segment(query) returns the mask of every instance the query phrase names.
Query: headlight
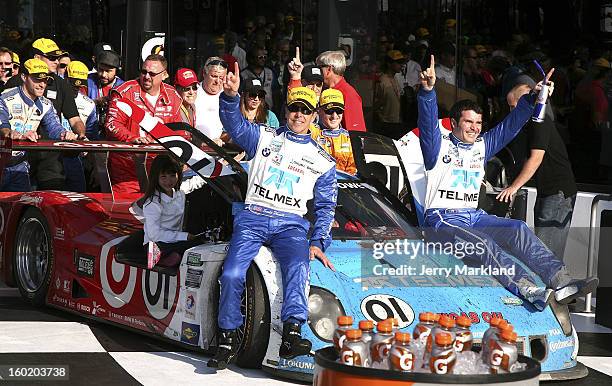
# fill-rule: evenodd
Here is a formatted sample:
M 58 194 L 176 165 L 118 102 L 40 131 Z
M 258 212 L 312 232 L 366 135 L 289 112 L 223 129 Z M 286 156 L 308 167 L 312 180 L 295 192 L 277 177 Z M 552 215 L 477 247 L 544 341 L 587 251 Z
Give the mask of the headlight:
M 320 339 L 330 344 L 333 340 L 333 336 L 337 317 L 345 314 L 343 307 L 337 297 L 330 292 L 319 287 L 311 286 L 308 301 L 309 312 L 308 323 L 314 334 Z

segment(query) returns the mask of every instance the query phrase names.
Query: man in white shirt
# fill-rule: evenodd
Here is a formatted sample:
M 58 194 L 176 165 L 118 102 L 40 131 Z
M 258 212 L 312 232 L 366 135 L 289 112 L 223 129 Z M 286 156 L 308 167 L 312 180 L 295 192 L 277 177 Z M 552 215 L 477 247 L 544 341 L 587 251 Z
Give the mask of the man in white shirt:
M 195 101 L 196 121 L 196 128 L 206 136 L 218 142 L 223 132 L 223 126 L 219 117 L 219 97 L 223 89 L 223 85 L 227 72 L 227 63 L 219 57 L 209 57 L 206 61 L 202 71 L 202 81 L 197 91 L 197 96 Z

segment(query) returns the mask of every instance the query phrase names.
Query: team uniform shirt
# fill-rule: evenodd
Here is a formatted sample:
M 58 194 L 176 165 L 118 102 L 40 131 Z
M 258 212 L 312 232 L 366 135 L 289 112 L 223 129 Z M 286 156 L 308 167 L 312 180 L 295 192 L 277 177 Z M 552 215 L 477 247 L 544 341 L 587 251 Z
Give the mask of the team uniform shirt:
M 306 202 L 314 198 L 314 210 L 316 217 L 311 241 L 319 241 L 323 251 L 331 241 L 331 225 L 333 221 L 337 194 L 337 188 L 335 170 L 335 160 L 307 134 L 298 135 L 292 132 L 286 126 L 276 129 L 248 122 L 242 115 L 239 108 L 240 97 L 230 97 L 223 93 L 220 99 L 220 116 L 233 140 L 245 150 L 250 158 L 248 184 L 245 204 L 260 207 L 274 216 L 282 217 L 291 214 L 303 217 L 307 211 Z
M 173 87 L 163 83 L 160 86 L 160 93 L 154 106 L 149 103 L 145 97 L 146 93 L 136 80 L 131 80 L 111 91 L 111 99 L 105 124 L 107 139 L 125 142 L 131 142 L 136 139 L 148 135 L 145 131 L 140 128 L 138 121 L 134 120 L 119 109 L 116 105 L 118 99 L 125 98 L 133 102 L 147 113 L 160 119 L 162 123 L 181 122 L 180 109 L 182 99 Z M 114 191 L 127 193 L 140 191 L 136 171 L 136 166 L 131 155 L 112 153 L 109 156 L 109 172 Z
M 366 127 L 363 114 L 362 101 L 361 97 L 351 85 L 343 78 L 333 88 L 342 92 L 344 98 L 345 110 L 342 120 L 342 127 L 349 131 L 366 131 Z
M 215 139 L 220 138 L 223 132 L 223 125 L 219 117 L 219 97 L 221 93 L 213 95 L 207 93 L 201 84 L 198 86 L 196 99 L 194 104 L 196 113 L 196 124 L 195 128 L 211 139 Z
M 349 132 L 341 127 L 334 129 L 321 128 L 320 125 L 312 124 L 310 128 L 311 137 L 336 160 L 336 169 L 348 173 L 352 175 L 356 175 L 356 169 Z
M 530 117 L 532 110 L 527 97 L 522 97 L 514 110 L 504 118 L 502 122 L 479 137 L 474 144 L 461 143 L 453 134 L 444 134 L 440 131 L 438 117 L 435 91 L 426 91 L 421 89 L 418 94 L 419 109 L 418 126 L 420 130 L 420 144 L 424 159 L 427 183 L 425 206 L 426 210 L 433 208 L 477 208 L 478 202 L 478 193 L 485 175 L 485 163 L 510 142 L 517 134 Z
M 272 87 L 274 76 L 273 72 L 270 68 L 264 67 L 264 68 L 259 75 L 256 75 L 249 67 L 240 73 L 241 81 L 245 82 L 250 79 L 256 79 L 260 80 L 262 86 L 266 93 L 265 99 L 266 103 L 270 109 L 273 107 L 273 100 Z
M 8 128 L 23 134 L 29 131 L 36 131 L 44 137 L 52 139 L 60 139 L 61 135 L 65 130 L 61 124 L 51 101 L 44 97 L 39 97 L 35 101 L 26 96 L 21 87 L 16 87 L 4 91 L 0 96 L 0 128 Z M 9 164 L 15 164 L 21 162 L 25 159 L 25 153 L 22 151 L 12 152 L 12 158 Z M 38 130 L 43 127 L 45 130 Z
M 88 97 L 80 93 L 77 93 L 75 100 L 80 119 L 84 122 L 86 129 L 86 135 L 88 139 L 97 140 L 98 138 L 98 120 L 95 102 Z M 62 117 L 62 124 L 66 130 L 71 130 L 69 122 L 63 115 Z

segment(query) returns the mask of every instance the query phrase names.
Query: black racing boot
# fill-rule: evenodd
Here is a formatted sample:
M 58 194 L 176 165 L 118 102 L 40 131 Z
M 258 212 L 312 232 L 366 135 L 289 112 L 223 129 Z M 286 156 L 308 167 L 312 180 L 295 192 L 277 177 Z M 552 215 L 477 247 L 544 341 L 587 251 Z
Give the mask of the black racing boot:
M 292 359 L 298 356 L 307 355 L 311 352 L 312 344 L 309 340 L 301 338 L 301 327 L 299 323 L 285 322 L 283 328 L 283 333 L 281 346 L 279 352 L 280 357 L 287 359 Z
M 218 341 L 217 350 L 214 357 L 207 362 L 207 366 L 212 368 L 225 369 L 231 361 L 232 362 L 236 355 L 239 347 L 237 334 L 236 330 L 231 330 L 229 331 L 220 331 Z

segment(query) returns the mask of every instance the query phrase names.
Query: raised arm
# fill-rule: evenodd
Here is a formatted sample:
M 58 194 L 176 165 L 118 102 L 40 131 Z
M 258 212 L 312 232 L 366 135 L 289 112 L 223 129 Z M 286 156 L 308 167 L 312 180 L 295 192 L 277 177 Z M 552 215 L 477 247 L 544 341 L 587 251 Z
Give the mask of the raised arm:
M 431 170 L 435 165 L 441 146 L 441 141 L 440 132 L 438 126 L 438 110 L 436 94 L 434 88 L 436 80 L 435 67 L 435 60 L 433 55 L 431 55 L 430 62 L 430 67 L 420 73 L 420 77 L 421 87 L 417 94 L 418 116 L 417 124 L 419 129 L 420 146 L 424 160 L 424 165 L 426 170 Z
M 249 122 L 242 114 L 239 107 L 240 99 L 238 92 L 240 85 L 240 76 L 238 63 L 236 61 L 233 73 L 228 72 L 224 82 L 224 90 L 219 99 L 219 111 L 220 119 L 224 128 L 229 134 L 234 141 L 246 151 L 250 158 L 255 156 L 260 135 L 260 126 L 256 124 Z

